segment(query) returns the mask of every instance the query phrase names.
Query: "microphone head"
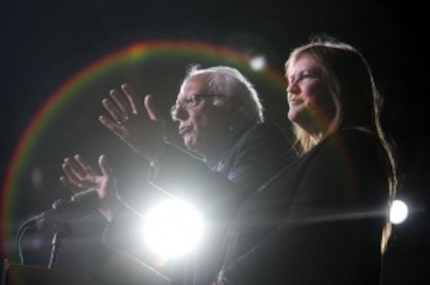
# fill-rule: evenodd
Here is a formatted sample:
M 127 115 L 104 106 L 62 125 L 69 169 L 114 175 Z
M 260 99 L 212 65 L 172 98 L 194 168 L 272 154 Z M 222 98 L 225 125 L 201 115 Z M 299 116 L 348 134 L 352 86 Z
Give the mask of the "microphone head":
M 89 215 L 97 209 L 98 201 L 99 200 L 97 191 L 93 189 L 80 192 L 74 195 L 67 201 L 61 199 L 54 202 L 52 208 L 38 215 L 31 218 L 27 223 L 31 227 L 33 227 L 38 230 L 45 228 L 51 228 L 63 223 Z
M 90 190 L 83 191 L 76 194 L 71 197 L 70 202 L 80 208 L 88 208 L 96 209 L 99 199 L 96 189 L 88 189 Z

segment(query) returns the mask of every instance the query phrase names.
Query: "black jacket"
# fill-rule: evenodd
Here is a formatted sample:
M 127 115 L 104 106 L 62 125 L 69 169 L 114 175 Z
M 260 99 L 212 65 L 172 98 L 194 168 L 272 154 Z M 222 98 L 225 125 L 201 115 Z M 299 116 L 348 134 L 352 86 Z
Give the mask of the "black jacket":
M 388 195 L 387 159 L 377 138 L 368 132 L 356 129 L 350 129 L 338 132 L 325 139 L 309 152 L 294 163 L 288 166 L 272 179 L 252 194 L 241 206 L 233 227 L 229 233 L 227 252 L 225 254 L 222 274 L 229 285 L 276 284 L 302 285 L 315 284 L 379 284 L 381 261 L 380 244 L 382 228 L 386 220 Z
M 183 259 L 162 267 L 151 267 L 171 279 L 173 283 L 179 282 L 187 284 L 209 284 L 214 280 L 222 262 L 222 248 L 226 230 L 235 214 L 238 204 L 281 169 L 295 160 L 296 155 L 287 136 L 278 127 L 271 124 L 264 123 L 250 125 L 232 139 L 221 146 L 210 156 L 204 159 L 192 158 L 190 154 L 172 145 L 168 146 L 164 153 L 160 154 L 152 167 L 150 179 L 157 190 L 153 189 L 148 191 L 147 205 L 172 195 L 185 200 L 204 212 L 205 220 L 212 223 L 207 228 L 206 238 L 197 254 L 192 257 L 192 267 Z M 137 258 L 148 265 L 153 264 L 154 258 L 145 246 L 137 226 L 142 220 L 134 210 L 124 207 L 123 211 L 109 224 L 105 232 L 105 241 L 110 245 Z

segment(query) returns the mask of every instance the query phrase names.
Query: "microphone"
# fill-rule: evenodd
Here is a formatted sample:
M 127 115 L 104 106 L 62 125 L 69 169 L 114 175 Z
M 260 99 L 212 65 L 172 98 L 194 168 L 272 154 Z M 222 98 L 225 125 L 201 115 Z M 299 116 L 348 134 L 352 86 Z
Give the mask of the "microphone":
M 69 200 L 65 201 L 61 199 L 54 202 L 51 209 L 45 211 L 40 214 L 30 218 L 27 222 L 25 222 L 26 227 L 32 228 L 38 230 L 42 229 L 56 226 L 67 221 L 83 217 L 92 213 L 97 207 L 98 200 L 99 200 L 97 192 L 95 189 L 92 189 L 80 192 L 72 196 Z

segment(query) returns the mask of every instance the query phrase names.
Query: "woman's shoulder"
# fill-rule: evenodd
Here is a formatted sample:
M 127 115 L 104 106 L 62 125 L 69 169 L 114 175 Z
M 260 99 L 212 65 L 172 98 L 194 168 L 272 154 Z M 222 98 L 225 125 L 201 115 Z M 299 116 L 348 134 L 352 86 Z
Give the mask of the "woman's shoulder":
M 341 129 L 327 137 L 321 144 L 322 147 L 327 146 L 334 146 L 344 148 L 358 148 L 375 147 L 382 146 L 379 138 L 377 134 L 368 129 L 360 127 L 351 127 L 347 128 Z
M 323 144 L 321 146 L 318 157 L 322 158 L 326 162 L 330 156 L 334 160 L 344 161 L 347 166 L 358 168 L 366 168 L 369 172 L 372 168 L 376 173 L 376 170 L 385 168 L 388 158 L 382 141 L 376 133 L 364 128 L 346 128 L 339 131 L 335 134 Z
M 337 133 L 337 137 L 338 136 L 343 139 L 353 139 L 374 140 L 378 141 L 378 137 L 376 133 L 367 128 L 361 127 L 347 127 L 349 128 L 344 128 L 340 129 Z

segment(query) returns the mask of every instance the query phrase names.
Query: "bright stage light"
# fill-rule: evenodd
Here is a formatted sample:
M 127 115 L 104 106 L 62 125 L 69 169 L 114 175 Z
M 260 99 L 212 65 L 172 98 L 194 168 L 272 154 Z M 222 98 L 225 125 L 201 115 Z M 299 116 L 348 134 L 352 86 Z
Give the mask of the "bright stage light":
M 257 55 L 259 56 L 254 56 L 250 61 L 250 65 L 253 70 L 258 71 L 263 70 L 266 66 L 267 65 L 265 56 L 261 55 Z
M 165 260 L 171 258 L 177 257 L 193 250 L 198 244 L 203 233 L 203 222 L 201 217 L 195 209 L 185 203 L 178 201 L 166 201 L 153 208 L 148 214 L 145 219 L 144 232 L 146 242 L 160 258 Z
M 390 221 L 394 224 L 399 224 L 405 221 L 408 215 L 409 209 L 408 211 L 408 206 L 403 201 L 399 200 L 394 200 L 390 209 Z

